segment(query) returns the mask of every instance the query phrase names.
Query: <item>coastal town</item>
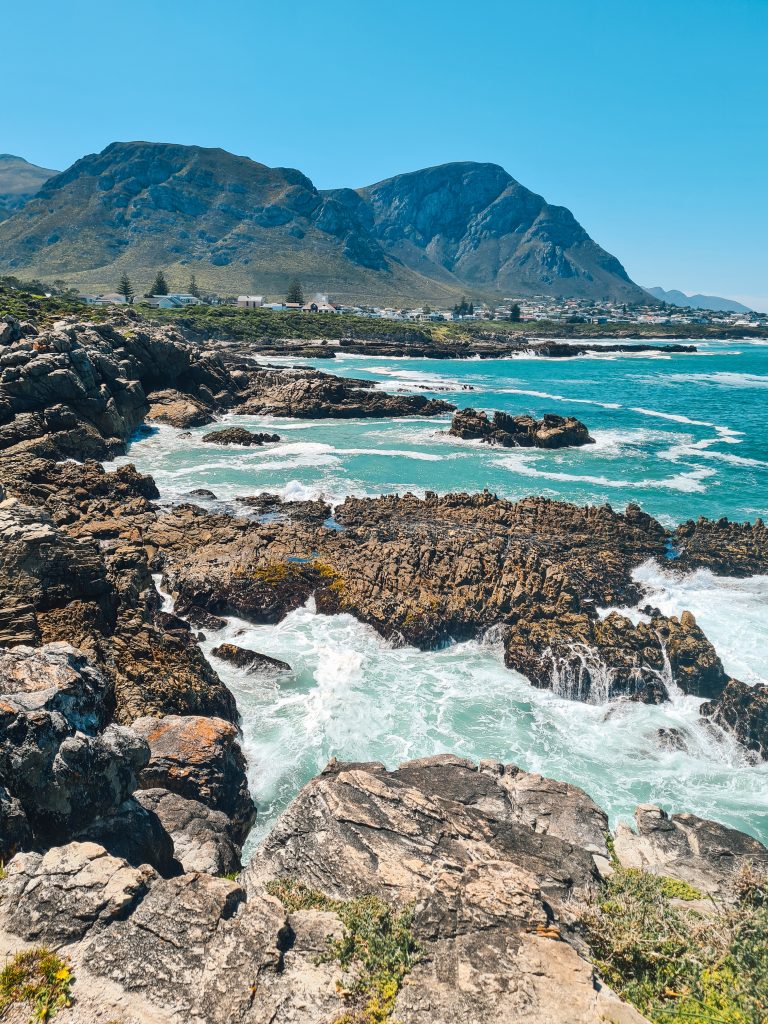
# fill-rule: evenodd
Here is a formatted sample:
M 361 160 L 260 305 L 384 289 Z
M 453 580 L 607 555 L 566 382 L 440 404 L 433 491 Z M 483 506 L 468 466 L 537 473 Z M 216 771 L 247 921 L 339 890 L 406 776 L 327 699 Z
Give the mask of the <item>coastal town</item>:
M 326 294 L 315 293 L 307 301 L 300 293 L 283 299 L 272 299 L 265 295 L 253 294 L 226 297 L 202 293 L 195 288 L 196 295 L 191 292 L 152 294 L 136 300 L 119 292 L 77 295 L 84 304 L 107 306 L 134 303 L 151 308 L 182 310 L 192 306 L 233 306 L 244 309 L 278 312 L 299 312 L 323 315 L 342 315 L 401 322 L 434 323 L 460 321 L 545 322 L 565 324 L 639 324 L 665 326 L 706 325 L 725 329 L 768 327 L 768 313 L 749 311 L 726 311 L 673 305 L 650 298 L 648 304 L 633 304 L 577 298 L 563 298 L 541 295 L 517 298 L 505 297 L 495 303 L 463 299 L 452 307 L 434 308 L 428 305 L 409 307 L 346 304 L 335 301 Z

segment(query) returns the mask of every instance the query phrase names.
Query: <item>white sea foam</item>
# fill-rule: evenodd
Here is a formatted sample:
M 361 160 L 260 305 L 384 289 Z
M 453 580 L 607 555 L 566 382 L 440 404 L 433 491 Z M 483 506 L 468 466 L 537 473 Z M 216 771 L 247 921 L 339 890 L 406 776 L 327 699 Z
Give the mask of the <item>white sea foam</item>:
M 652 410 L 640 407 L 632 407 L 631 411 L 647 416 L 654 417 L 685 424 L 710 428 L 715 430 L 724 440 L 731 439 L 730 443 L 738 443 L 737 438 L 743 434 L 743 432 L 734 430 L 729 427 L 720 425 L 707 421 L 692 419 L 682 414 L 678 414 L 662 411 Z
M 369 448 L 356 448 L 342 449 L 334 449 L 338 455 L 360 455 L 373 456 L 396 457 L 421 461 L 436 462 L 463 457 L 461 453 L 439 454 L 409 450 Z
M 591 399 L 570 397 L 546 392 L 529 389 L 515 388 L 503 388 L 498 391 L 502 394 L 517 394 L 540 398 L 553 401 L 564 402 L 574 404 L 582 404 L 591 405 L 614 410 L 620 409 L 621 405 L 617 403 L 609 403 Z
M 702 570 L 680 577 L 664 570 L 652 559 L 636 569 L 632 576 L 647 589 L 647 596 L 643 602 L 658 607 L 663 613 L 679 615 L 685 609 L 690 610 L 715 647 L 729 673 L 747 683 L 768 682 L 768 667 L 765 656 L 768 645 L 768 576 L 755 576 L 745 579 L 716 576 L 708 570 Z
M 692 374 L 674 374 L 672 381 L 676 383 L 698 383 L 723 387 L 745 389 L 763 389 L 768 388 L 768 375 L 724 371 L 719 372 Z
M 524 456 L 509 456 L 494 459 L 493 464 L 523 476 L 540 478 L 564 482 L 585 483 L 603 487 L 627 489 L 667 489 L 689 493 L 702 492 L 706 491 L 703 481 L 715 475 L 715 470 L 707 467 L 702 467 L 670 477 L 658 479 L 646 478 L 637 480 L 625 479 L 615 479 L 601 475 L 576 474 L 538 468 Z
M 472 642 L 433 652 L 391 647 L 371 629 L 346 615 L 328 617 L 315 614 L 311 602 L 274 626 L 255 626 L 230 618 L 226 630 L 202 644 L 206 652 L 223 639 L 289 661 L 292 674 L 266 679 L 218 662 L 215 666 L 238 698 L 251 780 L 261 815 L 252 842 L 267 832 L 276 816 L 307 780 L 320 771 L 332 756 L 353 760 L 382 760 L 391 767 L 405 759 L 449 750 L 471 758 L 489 757 L 579 784 L 610 812 L 613 821 L 628 817 L 638 802 L 652 800 L 671 810 L 690 810 L 752 831 L 759 828 L 768 767 L 748 768 L 742 750 L 699 726 L 698 700 L 689 698 L 655 707 L 634 704 L 584 705 L 532 687 L 523 677 L 504 668 L 497 645 Z M 680 729 L 689 749 L 669 751 L 659 746 L 655 733 L 661 729 Z

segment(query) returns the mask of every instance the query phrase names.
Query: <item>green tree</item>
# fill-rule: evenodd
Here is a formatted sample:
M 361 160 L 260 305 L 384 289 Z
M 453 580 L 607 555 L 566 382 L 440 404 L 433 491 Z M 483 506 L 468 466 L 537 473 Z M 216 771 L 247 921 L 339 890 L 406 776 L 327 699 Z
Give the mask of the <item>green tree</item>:
M 521 318 L 521 310 L 519 304 L 515 302 L 511 305 L 510 310 L 509 320 L 513 322 L 520 322 Z
M 290 284 L 286 296 L 286 302 L 294 304 L 295 303 L 303 305 L 304 303 L 304 298 L 302 286 L 298 278 L 294 278 Z
M 196 298 L 200 298 L 200 290 L 197 284 L 195 275 L 193 274 L 191 277 L 188 288 L 188 293 Z
M 158 271 L 151 290 L 151 295 L 168 295 L 169 289 L 167 281 L 163 272 L 162 271 Z
M 126 273 L 123 273 L 118 289 L 118 293 L 124 297 L 127 303 L 132 303 L 135 295 L 134 290 Z

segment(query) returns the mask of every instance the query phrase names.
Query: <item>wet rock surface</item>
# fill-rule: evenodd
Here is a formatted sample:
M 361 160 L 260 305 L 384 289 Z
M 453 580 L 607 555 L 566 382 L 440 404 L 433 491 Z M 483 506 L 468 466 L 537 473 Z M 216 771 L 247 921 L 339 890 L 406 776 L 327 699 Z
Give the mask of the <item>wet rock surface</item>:
M 220 645 L 212 650 L 211 654 L 240 668 L 247 668 L 251 672 L 281 672 L 292 671 L 288 663 L 248 649 L 242 648 L 230 643 Z
M 539 421 L 528 415 L 514 416 L 496 411 L 490 421 L 486 412 L 466 408 L 454 414 L 448 434 L 467 440 L 479 440 L 485 443 L 506 447 L 535 447 L 549 449 L 577 446 L 594 443 L 585 424 L 573 417 L 563 417 L 549 413 Z
M 702 714 L 734 736 L 748 751 L 752 752 L 756 759 L 768 760 L 768 686 L 760 684 L 749 686 L 737 680 L 730 679 L 717 700 L 707 702 L 701 709 Z
M 234 427 L 226 428 L 205 434 L 201 439 L 203 442 L 220 445 L 260 446 L 266 443 L 280 442 L 279 434 L 261 432 L 255 433 L 244 428 Z

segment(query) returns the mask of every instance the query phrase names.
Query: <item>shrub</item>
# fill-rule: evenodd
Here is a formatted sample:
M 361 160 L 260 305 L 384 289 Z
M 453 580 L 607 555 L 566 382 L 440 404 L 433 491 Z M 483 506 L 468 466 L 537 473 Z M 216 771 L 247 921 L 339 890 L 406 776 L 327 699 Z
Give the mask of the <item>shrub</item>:
M 582 922 L 599 972 L 608 984 L 656 1024 L 765 1024 L 768 1019 L 768 881 L 748 871 L 736 880 L 732 903 L 713 903 L 707 911 L 682 906 L 677 901 L 698 899 L 702 895 L 688 884 L 619 866 L 604 884 L 594 902 L 582 912 Z
M 320 962 L 337 962 L 344 971 L 355 970 L 356 975 L 350 989 L 344 989 L 341 981 L 336 984 L 350 1002 L 350 1009 L 336 1020 L 333 1024 L 386 1024 L 391 1020 L 396 998 L 405 977 L 419 958 L 420 950 L 411 930 L 412 914 L 409 908 L 398 913 L 376 897 L 370 895 L 350 900 L 334 900 L 290 877 L 267 883 L 267 891 L 279 898 L 288 911 L 305 910 L 324 910 L 336 913 L 345 927 L 341 939 L 329 939 L 329 949 L 319 958 Z
M 71 987 L 73 979 L 68 963 L 46 948 L 40 947 L 19 952 L 0 972 L 0 1017 L 4 1016 L 5 1010 L 13 1004 L 27 1003 L 32 1009 L 30 1024 L 51 1021 L 58 1009 L 71 1006 Z

